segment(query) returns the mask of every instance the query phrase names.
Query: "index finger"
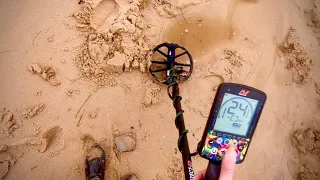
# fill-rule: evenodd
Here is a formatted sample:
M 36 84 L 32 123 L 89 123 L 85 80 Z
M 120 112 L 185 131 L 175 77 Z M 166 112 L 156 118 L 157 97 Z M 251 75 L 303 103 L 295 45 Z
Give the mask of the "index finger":
M 236 160 L 236 152 L 234 148 L 229 148 L 226 153 L 223 157 L 221 168 L 221 171 L 219 180 L 232 180 L 234 172 Z

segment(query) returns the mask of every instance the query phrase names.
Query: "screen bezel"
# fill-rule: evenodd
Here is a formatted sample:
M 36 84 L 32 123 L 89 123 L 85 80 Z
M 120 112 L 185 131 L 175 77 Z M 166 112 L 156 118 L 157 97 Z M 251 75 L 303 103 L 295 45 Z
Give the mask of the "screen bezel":
M 205 140 L 209 131 L 209 130 L 213 130 L 212 125 L 214 125 L 216 121 L 220 108 L 225 93 L 228 93 L 236 95 L 241 95 L 239 94 L 242 90 L 249 91 L 250 91 L 245 97 L 258 100 L 258 104 L 255 111 L 252 121 L 248 129 L 247 135 L 245 136 L 229 133 L 218 131 L 213 131 L 215 132 L 219 132 L 226 135 L 227 136 L 229 135 L 248 139 L 252 139 L 252 137 L 256 128 L 263 108 L 267 98 L 267 95 L 263 92 L 257 89 L 247 86 L 238 84 L 230 83 L 223 83 L 219 85 L 211 110 L 210 111 L 210 112 L 206 126 L 200 143 L 199 142 L 198 150 L 199 154 L 204 158 L 209 160 L 215 164 L 220 164 L 221 162 L 222 161 L 216 162 L 215 162 L 209 158 L 206 157 L 201 155 L 201 152 L 205 144 Z M 240 163 L 245 159 L 246 153 L 243 159 Z M 251 141 L 248 144 L 248 149 L 250 144 Z

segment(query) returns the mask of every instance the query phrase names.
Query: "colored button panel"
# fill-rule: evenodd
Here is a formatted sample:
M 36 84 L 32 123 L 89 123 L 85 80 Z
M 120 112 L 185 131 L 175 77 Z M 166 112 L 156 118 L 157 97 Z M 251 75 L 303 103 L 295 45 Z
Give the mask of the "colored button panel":
M 220 136 L 208 135 L 206 141 L 205 147 L 202 150 L 202 155 L 207 157 L 215 161 L 221 161 L 223 156 L 227 152 L 228 148 L 232 147 L 235 148 L 237 155 L 237 162 L 239 162 L 243 159 L 245 155 L 247 150 L 247 146 L 250 139 L 238 138 L 239 137 L 233 138 L 229 138 L 224 136 Z

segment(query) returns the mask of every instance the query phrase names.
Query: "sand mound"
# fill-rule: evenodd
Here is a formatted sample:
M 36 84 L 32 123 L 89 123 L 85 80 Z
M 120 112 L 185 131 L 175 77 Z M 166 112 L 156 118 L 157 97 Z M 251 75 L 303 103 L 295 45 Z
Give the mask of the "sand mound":
M 184 175 L 183 166 L 181 163 L 181 160 L 178 158 L 174 157 L 172 161 L 172 164 L 168 167 L 167 172 L 168 170 L 168 175 L 169 179 L 176 180 L 180 180 L 184 179 Z
M 141 12 L 144 2 L 142 1 L 132 1 L 128 2 L 120 1 L 115 1 L 116 5 L 120 8 L 117 12 L 105 15 L 102 19 L 112 18 L 113 22 L 111 26 L 102 25 L 107 22 L 100 22 L 100 26 L 97 26 L 92 22 L 100 20 L 95 19 L 95 14 L 105 11 L 105 9 L 99 9 L 99 5 L 106 2 L 103 0 L 96 3 L 89 1 L 84 1 L 83 10 L 74 14 L 74 16 L 79 24 L 77 28 L 86 34 L 87 41 L 81 46 L 81 53 L 75 58 L 76 64 L 82 74 L 101 86 L 117 84 L 116 76 L 122 72 L 134 69 L 140 69 L 140 71 L 145 72 L 147 67 L 147 61 L 151 46 L 147 41 L 144 31 L 147 27 Z
M 43 111 L 45 107 L 45 104 L 43 103 L 38 105 L 37 105 L 29 109 L 26 109 L 22 110 L 22 112 L 21 113 L 24 118 L 29 119 L 35 116 L 39 113 Z
M 156 84 L 152 81 L 149 80 L 145 82 L 145 92 L 146 90 L 145 94 L 144 99 L 142 103 L 147 106 L 152 104 L 156 104 L 159 100 L 159 98 L 160 94 L 159 96 L 161 90 L 160 85 Z
M 292 145 L 297 149 L 299 153 L 299 157 L 301 162 L 298 175 L 298 178 L 302 180 L 316 179 L 320 179 L 320 170 L 319 166 L 320 154 L 320 131 L 313 130 L 309 128 L 310 129 L 302 130 L 297 130 L 293 135 L 291 141 L 292 141 Z M 312 159 L 313 161 L 309 161 L 306 159 Z M 316 163 L 313 162 L 315 160 Z
M 42 67 L 38 64 L 29 64 L 28 66 L 28 70 L 30 73 L 39 75 L 43 80 L 48 81 L 51 85 L 56 86 L 60 85 L 62 83 L 57 79 L 56 78 L 56 69 L 54 67 L 48 66 Z
M 299 37 L 296 36 L 296 29 L 292 26 L 285 40 L 282 45 L 279 46 L 280 51 L 282 52 L 284 56 L 287 61 L 286 68 L 293 71 L 293 81 L 299 83 L 303 84 L 307 82 L 309 77 L 312 63 L 312 61 L 308 56 L 304 49 L 301 45 L 299 41 Z
M 201 0 L 177 0 L 179 1 L 173 0 L 155 0 L 150 2 L 151 4 L 156 10 L 159 15 L 165 17 L 175 17 L 182 14 L 182 9 L 192 5 L 196 5 L 201 3 Z
M 6 152 L 1 152 L 0 155 L 0 178 L 1 180 L 4 179 L 7 174 L 12 166 L 14 166 L 16 162 L 16 160 L 12 155 L 5 151 Z
M 304 154 L 306 153 L 310 153 L 319 157 L 320 157 L 320 131 L 316 131 L 309 129 L 307 129 L 303 131 L 301 130 L 297 130 L 294 134 L 291 140 L 294 147 L 298 149 L 299 152 Z
M 305 10 L 306 20 L 307 20 L 307 24 L 313 31 L 319 42 L 320 42 L 320 28 L 319 30 L 320 24 L 320 11 L 319 7 L 320 3 L 319 1 L 314 0 L 310 9 Z
M 239 67 L 243 66 L 242 62 L 244 61 L 243 59 L 237 51 L 233 50 L 225 49 L 224 52 L 225 56 L 224 59 L 228 60 L 231 64 L 232 66 Z
M 20 127 L 17 122 L 13 115 L 12 111 L 9 110 L 5 108 L 3 108 L 1 114 L 1 120 L 0 118 L 1 127 L 4 127 L 4 130 L 8 136 L 12 136 L 12 133 L 17 129 Z M 1 130 L 3 131 L 2 128 Z
M 299 169 L 298 179 L 299 178 L 301 180 L 312 180 L 319 179 L 320 177 L 319 171 L 317 172 L 313 170 L 308 168 L 309 167 L 303 166 Z

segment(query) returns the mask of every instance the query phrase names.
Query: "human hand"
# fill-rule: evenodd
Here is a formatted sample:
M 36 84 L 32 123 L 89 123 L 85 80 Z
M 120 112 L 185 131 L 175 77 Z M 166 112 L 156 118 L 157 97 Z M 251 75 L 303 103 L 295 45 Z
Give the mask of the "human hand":
M 219 180 L 232 180 L 234 172 L 236 160 L 236 152 L 234 148 L 229 148 L 225 155 L 224 154 L 223 159 L 222 161 L 220 175 Z M 205 178 L 206 170 L 201 170 L 203 171 L 198 172 L 195 177 L 194 180 L 204 180 Z

